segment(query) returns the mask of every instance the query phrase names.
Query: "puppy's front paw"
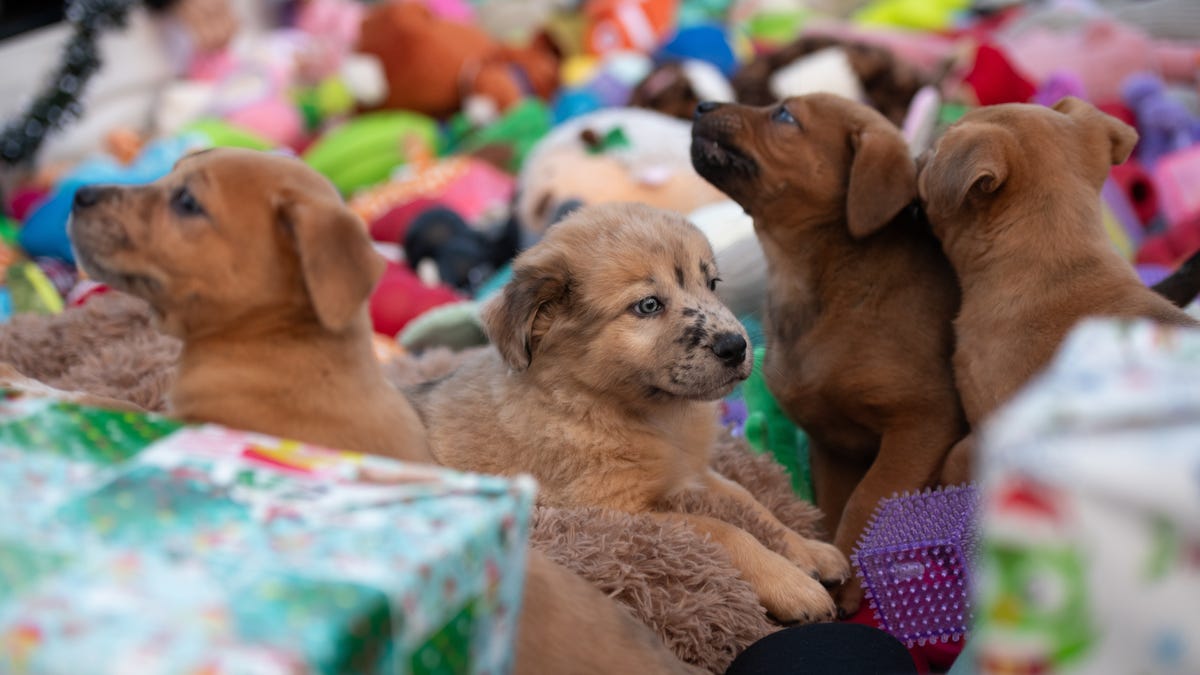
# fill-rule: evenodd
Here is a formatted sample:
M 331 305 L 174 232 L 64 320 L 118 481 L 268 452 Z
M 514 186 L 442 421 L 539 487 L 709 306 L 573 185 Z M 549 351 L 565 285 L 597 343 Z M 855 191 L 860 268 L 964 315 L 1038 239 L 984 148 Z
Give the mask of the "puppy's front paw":
M 759 600 L 772 616 L 782 622 L 811 623 L 832 620 L 836 613 L 836 607 L 832 597 L 820 582 L 781 556 L 773 554 L 770 558 L 762 562 L 750 582 L 757 592 Z
M 789 558 L 794 564 L 820 579 L 823 583 L 831 585 L 839 584 L 851 577 L 850 563 L 846 556 L 832 544 L 804 538 L 793 534 L 788 539 Z

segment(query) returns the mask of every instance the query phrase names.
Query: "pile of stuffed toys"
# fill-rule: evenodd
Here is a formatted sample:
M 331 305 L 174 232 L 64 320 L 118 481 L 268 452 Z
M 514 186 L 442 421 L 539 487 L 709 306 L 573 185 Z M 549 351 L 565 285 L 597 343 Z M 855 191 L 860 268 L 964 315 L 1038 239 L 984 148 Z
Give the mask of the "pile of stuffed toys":
M 341 191 L 392 263 L 370 306 L 381 341 L 400 349 L 470 346 L 484 341 L 474 314 L 479 301 L 504 284 L 508 261 L 574 207 L 608 201 L 639 201 L 685 213 L 711 237 L 723 271 L 725 300 L 754 329 L 765 284 L 760 252 L 747 216 L 693 171 L 688 154 L 692 111 L 702 99 L 765 104 L 790 95 L 826 90 L 869 103 L 903 129 L 916 155 L 947 125 L 972 106 L 1018 101 L 1051 102 L 1066 94 L 1080 96 L 1137 127 L 1142 137 L 1133 159 L 1114 170 L 1104 197 L 1112 240 L 1152 283 L 1200 245 L 1200 5 L 1188 1 L 1050 0 L 1035 3 L 992 0 L 295 0 L 266 2 L 275 28 L 264 33 L 238 33 L 226 0 L 187 0 L 192 39 L 182 42 L 164 29 L 164 47 L 180 65 L 146 128 L 113 129 L 105 146 L 77 165 L 33 166 L 6 182 L 0 232 L 0 320 L 21 311 L 56 312 L 105 290 L 79 276 L 64 228 L 74 190 L 93 183 L 143 183 L 163 176 L 178 157 L 201 146 L 234 145 L 295 154 L 325 174 Z

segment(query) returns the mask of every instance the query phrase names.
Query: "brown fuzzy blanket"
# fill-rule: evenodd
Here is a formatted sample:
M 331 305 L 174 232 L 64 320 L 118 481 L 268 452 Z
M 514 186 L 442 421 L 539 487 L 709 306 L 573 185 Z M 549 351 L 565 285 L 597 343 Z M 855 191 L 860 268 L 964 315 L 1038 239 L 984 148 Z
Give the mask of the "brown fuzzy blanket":
M 593 508 L 564 509 L 540 508 L 534 513 L 532 543 L 555 560 L 567 566 L 628 607 L 640 619 L 655 629 L 680 658 L 713 672 L 723 672 L 738 652 L 780 626 L 769 621 L 748 584 L 739 577 L 722 549 L 683 525 L 660 523 L 646 517 Z M 55 316 L 20 315 L 0 328 L 0 363 L 9 363 L 24 374 L 59 389 L 89 393 L 128 401 L 150 410 L 162 411 L 179 351 L 178 342 L 155 331 L 148 308 L 139 300 L 109 292 L 84 306 Z M 723 435 L 714 453 L 713 468 L 748 488 L 786 524 L 808 537 L 816 534 L 820 516 L 814 507 L 793 497 L 786 474 L 771 458 L 752 454 L 742 440 Z M 389 378 L 398 386 L 411 385 L 449 372 L 462 357 L 446 350 L 435 350 L 418 357 L 402 357 L 386 365 Z M 752 529 L 754 521 L 736 503 L 692 500 L 675 506 L 693 512 L 709 514 L 747 528 L 766 545 L 779 550 L 779 533 Z

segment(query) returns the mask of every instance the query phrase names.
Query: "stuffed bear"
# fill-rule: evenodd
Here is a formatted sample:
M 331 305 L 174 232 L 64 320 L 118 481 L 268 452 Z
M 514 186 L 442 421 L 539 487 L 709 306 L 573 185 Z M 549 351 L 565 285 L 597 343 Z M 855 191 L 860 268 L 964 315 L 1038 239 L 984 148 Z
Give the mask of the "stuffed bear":
M 560 53 L 548 35 L 540 34 L 523 48 L 498 44 L 484 31 L 472 25 L 439 18 L 421 3 L 392 1 L 374 5 L 364 19 L 358 45 L 358 51 L 376 56 L 381 61 L 389 89 L 381 107 L 414 111 L 445 119 L 470 104 L 483 109 L 480 115 L 489 116 L 505 111 L 526 95 L 548 99 L 558 87 Z

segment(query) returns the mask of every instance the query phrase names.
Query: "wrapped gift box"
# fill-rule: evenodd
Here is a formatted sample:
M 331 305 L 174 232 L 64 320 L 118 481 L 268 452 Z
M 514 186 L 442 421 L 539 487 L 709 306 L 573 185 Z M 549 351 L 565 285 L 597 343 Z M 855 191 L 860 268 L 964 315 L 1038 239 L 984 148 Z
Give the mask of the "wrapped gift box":
M 1200 330 L 1171 329 L 1146 322 L 1090 320 L 1080 324 L 1063 345 L 1051 366 L 987 424 L 981 445 L 983 502 L 981 563 L 974 590 L 977 608 L 972 661 L 978 673 L 1200 673 Z
M 531 479 L 505 480 L 339 452 L 213 426 L 184 426 L 162 417 L 96 410 L 50 399 L 17 397 L 10 393 L 0 397 L 0 673 L 254 674 L 329 673 L 499 674 L 509 672 L 523 580 L 524 554 L 534 489 Z

